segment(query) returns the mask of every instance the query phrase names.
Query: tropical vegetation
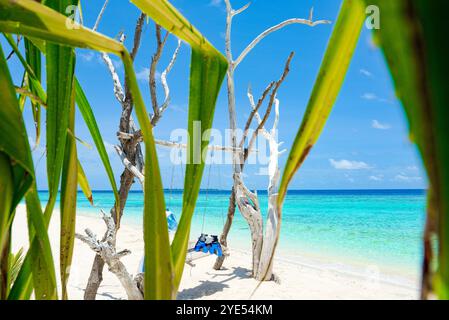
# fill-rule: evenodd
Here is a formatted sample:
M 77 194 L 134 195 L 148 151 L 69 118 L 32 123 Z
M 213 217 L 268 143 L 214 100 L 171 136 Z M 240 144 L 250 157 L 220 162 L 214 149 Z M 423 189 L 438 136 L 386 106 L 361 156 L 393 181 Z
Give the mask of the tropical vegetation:
M 118 199 L 116 183 L 95 118 L 75 74 L 75 48 L 86 48 L 117 55 L 123 62 L 126 77 L 145 145 L 144 218 L 143 223 L 145 250 L 144 298 L 149 299 L 175 299 L 182 276 L 192 217 L 200 187 L 204 166 L 203 158 L 198 164 L 190 161 L 186 168 L 182 213 L 178 229 L 171 246 L 166 225 L 164 195 L 152 127 L 145 103 L 138 86 L 130 54 L 122 43 L 68 20 L 67 6 L 80 6 L 79 0 L 0 0 L 0 30 L 23 65 L 24 70 L 21 85 L 13 84 L 4 49 L 0 48 L 0 299 L 13 299 L 68 299 L 67 289 L 74 244 L 77 195 L 78 184 L 89 198 L 90 189 L 77 156 L 74 108 L 79 108 L 94 140 L 113 191 Z M 411 139 L 415 142 L 422 157 L 429 179 L 428 211 L 424 242 L 422 298 L 437 297 L 443 299 L 449 298 L 449 169 L 446 165 L 449 161 L 446 126 L 448 93 L 444 88 L 448 67 L 447 61 L 448 49 L 443 26 L 437 23 L 443 21 L 449 5 L 446 1 L 431 2 L 423 0 L 375 0 L 370 2 L 378 7 L 381 14 L 381 27 L 373 32 L 383 50 L 409 123 Z M 365 8 L 369 5 L 362 0 L 344 0 L 303 119 L 284 170 L 277 201 L 279 222 L 288 185 L 318 139 L 340 90 L 366 16 Z M 132 0 L 131 2 L 161 26 L 190 45 L 191 53 L 188 131 L 193 133 L 193 121 L 201 121 L 203 132 L 211 128 L 216 100 L 228 67 L 227 60 L 167 0 Z M 41 110 L 45 109 L 46 155 L 49 201 L 42 207 L 38 194 L 31 149 L 22 113 L 27 99 L 31 102 L 37 142 L 41 131 Z M 30 245 L 21 262 L 20 254 L 11 252 L 12 225 L 17 207 L 22 200 L 26 203 Z M 47 231 L 60 189 L 61 226 L 59 266 L 62 292 L 58 293 L 56 270 Z M 24 37 L 25 57 L 14 40 L 13 34 Z M 193 138 L 190 134 L 188 157 L 194 157 Z M 200 148 L 207 147 L 209 140 L 204 139 Z M 271 254 L 273 260 L 276 248 L 274 244 Z M 45 69 L 46 79 L 41 78 Z

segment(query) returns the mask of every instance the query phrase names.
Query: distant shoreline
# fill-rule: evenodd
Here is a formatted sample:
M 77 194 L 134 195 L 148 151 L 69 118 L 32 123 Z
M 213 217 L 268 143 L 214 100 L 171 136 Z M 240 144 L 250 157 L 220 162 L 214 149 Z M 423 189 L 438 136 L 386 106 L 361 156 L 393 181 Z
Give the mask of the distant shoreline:
M 305 193 L 303 194 L 323 193 L 321 194 L 332 193 L 351 193 L 357 192 L 361 193 L 363 192 L 367 193 L 372 192 L 372 193 L 385 192 L 392 192 L 396 193 L 405 192 L 410 192 L 423 193 L 427 192 L 427 189 L 292 189 L 287 191 L 290 193 L 297 194 Z M 201 189 L 200 192 L 203 193 L 207 191 L 212 192 L 230 192 L 230 189 Z M 99 189 L 97 190 L 92 190 L 92 192 L 103 193 L 112 193 L 112 190 L 105 190 Z M 164 189 L 165 192 L 183 192 L 184 189 Z M 143 193 L 143 190 L 131 190 L 130 193 Z M 265 193 L 268 191 L 264 189 L 261 189 L 256 191 L 259 193 Z M 38 190 L 38 192 L 48 192 L 48 190 Z M 80 189 L 78 192 L 82 192 Z
M 344 262 L 336 264 L 323 255 L 321 260 L 311 260 L 306 257 L 298 261 L 293 261 L 280 256 L 276 256 L 274 269 L 280 280 L 279 283 L 272 282 L 264 283 L 257 292 L 253 299 L 415 299 L 419 297 L 418 282 L 381 270 L 378 274 L 376 269 L 360 269 Z M 224 269 L 218 271 L 211 269 L 216 257 L 211 255 L 194 261 L 194 267 L 186 264 L 179 293 L 177 299 L 214 299 L 218 300 L 239 299 L 248 299 L 258 283 L 248 275 L 251 267 L 251 251 L 231 247 L 231 255 L 225 260 Z M 83 299 L 84 290 L 90 271 L 90 264 L 94 257 L 94 252 L 83 243 L 76 239 L 69 283 L 69 298 L 77 300 Z M 122 260 L 131 274 L 137 270 L 143 253 L 144 246 L 142 228 L 124 223 L 121 228 L 120 234 L 117 239 L 119 248 L 128 249 L 133 252 Z M 13 227 L 15 231 L 12 246 L 14 251 L 28 247 L 26 209 L 24 205 L 19 205 Z M 126 295 L 120 283 L 112 273 L 106 271 L 96 299 L 126 299 Z M 83 234 L 85 228 L 89 228 L 97 235 L 104 233 L 104 225 L 101 219 L 83 215 L 77 216 L 76 231 Z M 59 255 L 59 215 L 56 211 L 49 226 L 49 237 L 52 244 L 54 260 L 57 260 Z M 55 274 L 59 275 L 59 263 Z

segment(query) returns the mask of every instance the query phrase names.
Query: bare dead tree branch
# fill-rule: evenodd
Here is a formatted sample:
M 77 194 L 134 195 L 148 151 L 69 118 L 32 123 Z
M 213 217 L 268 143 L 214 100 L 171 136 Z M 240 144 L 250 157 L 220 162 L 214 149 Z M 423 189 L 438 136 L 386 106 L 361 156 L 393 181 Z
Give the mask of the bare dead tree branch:
M 94 26 L 92 30 L 96 31 L 98 28 L 100 22 L 102 18 L 108 4 L 109 0 L 105 0 L 105 1 L 99 14 L 97 17 L 97 19 Z
M 244 130 L 242 138 L 240 142 L 239 147 L 242 149 L 244 145 L 246 139 L 253 120 L 255 115 L 258 111 L 262 105 L 266 97 L 267 97 L 271 90 L 274 86 L 276 82 L 274 81 L 267 86 L 262 95 L 259 99 L 257 105 L 254 105 L 254 107 L 252 111 L 247 120 Z M 248 87 L 248 92 L 251 92 L 251 87 Z
M 102 57 L 110 73 L 113 80 L 115 97 L 122 107 L 122 112 L 119 127 L 119 131 L 133 132 L 137 130 L 136 126 L 132 118 L 132 96 L 125 83 L 125 88 L 123 87 L 116 69 L 108 54 L 102 53 Z M 128 195 L 130 189 L 134 181 L 134 176 L 129 170 L 125 168 L 120 178 L 120 186 L 119 190 L 120 206 L 119 211 L 115 210 L 117 203 L 111 210 L 111 214 L 114 219 L 118 230 Z M 103 268 L 106 261 L 100 256 L 96 254 L 84 295 L 85 300 L 94 300 L 96 296 L 99 287 L 102 281 Z M 141 171 L 143 167 L 143 157 L 140 145 L 121 141 L 121 148 L 126 155 L 127 159 Z M 141 13 L 136 24 L 134 35 L 133 57 L 135 58 L 139 49 L 142 31 L 142 27 L 144 20 Z M 125 36 L 122 32 L 119 36 L 119 41 L 124 43 Z M 101 21 L 101 14 L 97 20 Z M 106 7 L 108 0 L 103 7 Z
M 158 115 L 159 107 L 157 96 L 156 89 L 156 69 L 160 59 L 169 34 L 167 31 L 165 35 L 162 39 L 161 30 L 161 26 L 156 23 L 156 38 L 157 46 L 156 51 L 152 57 L 151 62 L 149 76 L 149 85 L 150 89 L 151 99 L 154 115 Z
M 125 94 L 120 79 L 113 63 L 111 59 L 107 53 L 102 52 L 101 55 L 103 60 L 106 65 L 107 66 L 112 78 L 113 82 L 114 90 L 114 94 L 116 98 L 119 102 L 122 105 L 125 99 Z
M 238 57 L 235 61 L 232 52 L 231 35 L 233 18 L 247 9 L 249 4 L 237 10 L 232 9 L 231 0 L 225 0 L 227 14 L 226 19 L 225 50 L 227 59 L 229 66 L 227 73 L 228 105 L 231 134 L 231 147 L 238 148 L 236 130 L 237 125 L 236 112 L 235 79 L 234 80 L 235 69 L 262 40 L 272 33 L 292 24 L 301 24 L 313 27 L 322 24 L 331 23 L 326 20 L 313 21 L 313 7 L 310 11 L 308 19 L 293 18 L 285 21 L 264 31 L 251 42 Z M 242 154 L 235 154 L 233 160 L 234 182 L 230 197 L 227 218 L 220 239 L 222 245 L 227 246 L 227 236 L 230 230 L 235 212 L 236 204 L 239 200 L 237 193 L 241 192 L 238 179 L 241 175 L 245 163 L 254 143 L 254 138 L 251 138 L 248 146 Z M 260 108 L 263 101 L 272 90 L 269 104 L 262 121 L 258 126 L 262 128 L 270 115 L 273 104 L 277 105 L 276 97 L 281 81 L 275 89 L 275 85 L 266 92 L 262 97 L 262 102 L 254 107 L 255 113 L 250 115 L 245 128 L 245 135 L 248 135 L 253 118 Z M 224 261 L 224 257 L 218 257 L 213 269 L 220 269 Z M 277 163 L 277 156 L 275 161 L 270 161 L 271 171 L 276 172 L 271 169 L 273 169 Z M 275 154 L 279 154 L 274 149 L 274 144 L 270 142 L 270 152 L 273 148 Z M 268 229 L 272 231 L 272 226 L 274 222 L 270 220 Z M 238 144 L 242 150 L 246 137 L 244 137 L 243 143 Z M 267 265 L 261 265 L 262 269 L 267 269 Z M 273 210 L 271 210 L 271 217 L 273 217 Z M 278 176 L 275 172 L 273 176 Z M 269 233 L 266 237 L 270 238 Z
M 138 142 L 142 142 L 143 138 L 141 130 L 139 130 L 133 134 L 122 132 L 118 132 L 117 135 L 121 140 L 132 140 Z M 155 144 L 158 145 L 171 148 L 186 149 L 188 145 L 178 142 L 155 139 Z M 234 152 L 241 152 L 241 149 L 239 148 L 236 149 L 228 146 L 214 145 L 208 145 L 206 149 L 215 151 Z M 252 152 L 259 152 L 253 149 Z
M 141 171 L 136 168 L 126 157 L 126 156 L 123 151 L 119 146 L 114 146 L 115 149 L 117 153 L 121 159 L 123 164 L 135 177 L 139 179 L 140 182 L 143 186 L 144 182 L 144 176 L 141 172 Z
M 132 50 L 130 55 L 132 60 L 134 61 L 141 44 L 141 37 L 144 23 L 145 21 L 146 15 L 147 14 L 141 13 L 137 21 L 135 29 L 134 42 Z
M 268 35 L 285 27 L 292 24 L 303 24 L 312 27 L 322 24 L 329 24 L 331 21 L 323 20 L 313 21 L 313 8 L 311 8 L 308 20 L 306 19 L 294 18 L 286 20 L 268 29 L 263 32 L 258 36 L 247 46 L 234 63 L 234 66 L 237 67 L 255 46 Z
M 178 44 L 168 65 L 166 69 L 162 72 L 161 77 L 161 82 L 164 90 L 165 96 L 165 100 L 162 105 L 162 106 L 159 107 L 158 114 L 160 115 L 165 111 L 168 106 L 170 102 L 170 90 L 167 81 L 167 75 L 169 74 L 173 67 L 176 61 L 182 42 L 179 38 L 178 40 Z M 153 125 L 155 125 L 154 120 L 153 118 L 152 120 Z
M 290 64 L 292 59 L 294 55 L 294 52 L 291 52 L 289 56 L 285 65 L 283 73 L 281 77 L 275 84 L 272 91 L 268 105 L 267 109 L 264 116 L 252 136 L 245 151 L 245 158 L 247 158 L 247 154 L 250 152 L 257 137 L 259 131 L 263 128 L 271 113 L 272 107 L 275 101 L 277 93 L 280 87 L 286 78 L 290 70 Z
M 143 294 L 139 289 L 136 282 L 128 272 L 124 264 L 119 260 L 132 252 L 126 249 L 119 252 L 116 251 L 116 233 L 117 231 L 113 218 L 102 212 L 102 217 L 107 227 L 107 230 L 103 239 L 99 241 L 94 233 L 88 229 L 85 230 L 86 235 L 83 235 L 76 233 L 75 237 L 86 244 L 108 265 L 109 271 L 116 275 L 126 292 L 129 300 L 143 300 Z
M 120 211 L 116 213 L 115 206 L 111 209 L 111 214 L 118 228 L 128 196 L 129 192 L 136 176 L 142 184 L 144 177 L 142 173 L 144 168 L 144 163 L 142 149 L 140 144 L 141 140 L 137 136 L 132 139 L 123 139 L 119 136 L 121 146 L 116 149 L 125 167 L 121 175 L 119 192 L 120 202 Z M 119 131 L 131 135 L 138 133 L 139 131 L 132 117 L 133 103 L 132 95 L 126 82 L 122 85 L 120 78 L 114 65 L 108 54 L 102 53 L 102 58 L 107 66 L 113 80 L 114 90 L 115 97 L 122 107 L 122 112 L 120 118 Z M 87 300 L 94 300 L 99 287 L 102 280 L 102 275 L 103 267 L 106 261 L 101 257 L 97 255 L 94 261 L 84 297 Z M 133 47 L 131 51 L 131 57 L 134 62 L 140 47 L 144 24 L 146 15 L 142 12 L 137 20 L 134 32 Z M 179 46 L 164 74 L 163 84 L 166 95 L 164 105 L 159 110 L 159 118 L 168 106 L 170 101 L 169 96 L 170 91 L 167 84 L 166 77 L 172 68 L 177 56 L 179 50 Z M 159 60 L 164 46 L 169 34 L 168 31 L 162 39 L 160 27 L 156 34 L 158 45 L 161 49 L 156 60 Z M 106 1 L 96 23 L 97 27 L 100 21 L 108 1 Z M 123 43 L 125 39 L 125 34 L 119 33 L 119 41 Z M 120 257 L 127 252 L 125 251 L 121 253 L 116 254 Z M 159 119 L 152 121 L 153 127 Z M 152 76 L 154 77 L 156 73 L 155 67 Z M 139 288 L 142 287 L 142 283 L 138 283 Z M 154 100 L 152 95 L 152 105 Z
M 165 99 L 163 103 L 160 107 L 157 107 L 157 112 L 152 115 L 151 120 L 152 125 L 154 126 L 156 125 L 171 102 L 170 91 L 167 81 L 167 76 L 171 71 L 177 59 L 182 42 L 179 38 L 178 40 L 178 44 L 174 52 L 168 65 L 161 75 L 161 83 L 163 87 L 165 95 Z M 154 97 L 156 97 L 156 90 L 154 86 Z M 155 98 L 155 101 L 157 105 L 157 98 Z M 154 85 L 156 82 L 153 77 Z

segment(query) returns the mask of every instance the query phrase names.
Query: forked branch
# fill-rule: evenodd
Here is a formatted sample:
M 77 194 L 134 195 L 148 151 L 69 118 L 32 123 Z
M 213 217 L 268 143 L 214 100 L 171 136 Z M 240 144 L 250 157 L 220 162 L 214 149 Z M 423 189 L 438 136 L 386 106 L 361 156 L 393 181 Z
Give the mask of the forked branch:
M 253 133 L 245 150 L 244 159 L 246 159 L 251 151 L 258 134 L 259 134 L 259 131 L 264 129 L 264 126 L 268 119 L 271 113 L 273 105 L 275 102 L 277 93 L 280 87 L 286 78 L 290 70 L 290 64 L 294 54 L 292 51 L 289 56 L 285 65 L 283 73 L 279 80 L 275 82 L 272 87 L 272 91 L 270 95 L 270 99 L 265 113 L 263 117 L 260 121 L 257 128 Z M 264 92 L 257 105 L 253 107 L 253 111 L 250 116 L 250 120 L 252 121 L 254 115 L 257 114 L 258 116 L 258 111 L 265 98 L 267 97 L 268 93 Z M 253 96 L 249 87 L 248 92 L 248 97 Z M 246 138 L 245 135 L 241 142 L 241 146 L 243 146 L 244 140 Z M 251 103 L 251 97 L 250 100 Z
M 328 20 L 321 20 L 313 21 L 313 8 L 312 8 L 308 19 L 294 18 L 286 20 L 268 29 L 263 32 L 252 41 L 243 51 L 234 63 L 234 67 L 236 68 L 250 52 L 256 45 L 266 37 L 272 33 L 292 24 L 303 24 L 312 27 L 322 24 L 327 24 L 332 23 Z
M 153 63 L 155 60 L 152 60 L 152 68 L 150 69 L 150 86 L 154 113 L 151 118 L 151 122 L 154 127 L 160 119 L 165 110 L 167 109 L 171 101 L 170 90 L 167 81 L 167 76 L 171 71 L 177 59 L 182 42 L 179 38 L 178 43 L 176 48 L 166 69 L 162 72 L 161 77 L 161 83 L 164 90 L 165 99 L 161 106 L 158 106 L 157 100 L 156 89 L 156 73 L 151 74 L 151 71 L 153 67 Z M 157 64 L 157 60 L 154 66 L 154 71 Z
M 237 10 L 233 10 L 230 0 L 225 0 L 226 8 L 227 12 L 226 31 L 226 54 L 228 61 L 231 65 L 231 69 L 234 70 L 245 58 L 257 44 L 270 34 L 275 32 L 289 25 L 294 24 L 301 24 L 306 25 L 312 27 L 322 24 L 327 24 L 332 23 L 328 20 L 321 20 L 313 21 L 313 6 L 310 11 L 308 19 L 298 18 L 292 18 L 284 21 L 278 24 L 267 29 L 257 36 L 243 51 L 234 62 L 232 55 L 231 42 L 231 37 L 232 21 L 233 17 L 243 12 L 249 7 L 251 3 L 249 3 Z
M 116 230 L 114 221 L 112 217 L 107 215 L 102 210 L 102 218 L 106 225 L 107 229 L 104 239 L 100 241 L 92 231 L 88 229 L 85 230 L 86 235 L 83 235 L 76 233 L 75 237 L 86 244 L 98 255 L 103 259 L 112 273 L 115 274 L 125 289 L 129 300 L 143 300 L 143 296 L 141 291 L 138 288 L 136 281 L 133 279 L 120 259 L 132 252 L 128 250 L 124 250 L 117 252 L 115 246 Z

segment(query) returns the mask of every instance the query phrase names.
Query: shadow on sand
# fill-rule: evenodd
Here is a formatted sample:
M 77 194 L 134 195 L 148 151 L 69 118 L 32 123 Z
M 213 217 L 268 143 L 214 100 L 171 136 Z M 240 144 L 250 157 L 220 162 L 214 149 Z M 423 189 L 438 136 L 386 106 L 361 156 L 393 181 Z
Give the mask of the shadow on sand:
M 181 290 L 178 294 L 178 300 L 191 300 L 198 299 L 212 295 L 225 289 L 230 287 L 226 283 L 236 278 L 245 279 L 251 278 L 251 271 L 245 268 L 238 267 L 232 269 L 232 271 L 224 273 L 218 273 L 213 275 L 213 279 L 223 279 L 220 281 L 201 281 L 200 280 L 201 284 L 193 288 Z M 220 270 L 225 272 L 226 270 Z

